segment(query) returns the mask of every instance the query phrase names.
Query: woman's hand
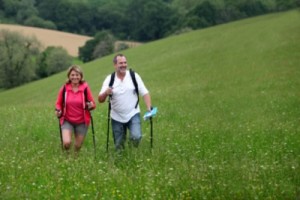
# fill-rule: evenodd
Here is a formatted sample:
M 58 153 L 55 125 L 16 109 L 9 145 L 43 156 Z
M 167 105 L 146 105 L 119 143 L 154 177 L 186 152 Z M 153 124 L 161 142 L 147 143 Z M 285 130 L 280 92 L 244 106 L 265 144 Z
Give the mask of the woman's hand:
M 62 114 L 61 110 L 56 109 L 55 112 L 56 116 L 59 118 L 60 118 Z
M 94 107 L 94 106 L 93 102 L 90 101 L 86 103 L 87 109 L 90 110 Z

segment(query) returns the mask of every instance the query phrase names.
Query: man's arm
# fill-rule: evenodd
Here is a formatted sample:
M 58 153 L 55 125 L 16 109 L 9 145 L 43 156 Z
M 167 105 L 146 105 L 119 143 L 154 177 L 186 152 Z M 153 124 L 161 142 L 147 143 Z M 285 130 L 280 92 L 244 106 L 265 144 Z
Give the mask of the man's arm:
M 112 90 L 113 89 L 109 88 L 109 84 L 110 76 L 108 76 L 104 81 L 101 89 L 98 96 L 98 102 L 101 103 L 105 102 L 105 101 L 108 95 L 109 96 L 111 93 L 112 95 Z
M 105 101 L 107 97 L 108 96 L 112 94 L 112 88 L 107 88 L 103 93 L 99 94 L 98 99 L 99 103 L 101 103 L 105 102 Z
M 149 93 L 148 93 L 144 95 L 143 98 L 146 105 L 148 111 L 151 111 L 151 98 Z

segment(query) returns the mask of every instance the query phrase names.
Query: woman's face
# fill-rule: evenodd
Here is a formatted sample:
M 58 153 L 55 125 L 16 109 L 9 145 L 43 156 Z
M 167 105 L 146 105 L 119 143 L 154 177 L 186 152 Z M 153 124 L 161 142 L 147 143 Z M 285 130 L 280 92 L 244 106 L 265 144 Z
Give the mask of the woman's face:
M 70 80 L 72 84 L 79 84 L 79 82 L 80 82 L 82 78 L 80 74 L 81 73 L 75 72 L 77 71 L 72 70 L 69 76 L 69 80 Z

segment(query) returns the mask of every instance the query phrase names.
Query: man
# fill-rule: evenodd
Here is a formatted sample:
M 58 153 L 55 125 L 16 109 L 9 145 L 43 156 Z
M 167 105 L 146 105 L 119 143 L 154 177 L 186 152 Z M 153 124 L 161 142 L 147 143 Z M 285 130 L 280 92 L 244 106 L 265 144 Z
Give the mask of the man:
M 134 147 L 138 147 L 142 137 L 140 109 L 138 104 L 138 94 L 140 95 L 142 96 L 146 105 L 148 111 L 151 111 L 151 98 L 149 92 L 145 86 L 141 78 L 138 74 L 134 72 L 136 80 L 138 87 L 138 93 L 137 95 L 135 88 L 132 78 L 130 74 L 129 70 L 127 70 L 127 61 L 126 57 L 122 54 L 118 54 L 113 58 L 113 62 L 115 70 L 115 76 L 114 81 L 112 86 L 110 88 L 109 86 L 111 79 L 111 75 L 108 75 L 104 81 L 100 92 L 97 100 L 101 103 L 105 102 L 106 99 L 109 95 L 111 98 L 111 121 L 113 132 L 114 141 L 116 150 L 124 149 L 125 145 L 126 137 L 126 130 L 129 129 L 130 133 L 130 141 Z

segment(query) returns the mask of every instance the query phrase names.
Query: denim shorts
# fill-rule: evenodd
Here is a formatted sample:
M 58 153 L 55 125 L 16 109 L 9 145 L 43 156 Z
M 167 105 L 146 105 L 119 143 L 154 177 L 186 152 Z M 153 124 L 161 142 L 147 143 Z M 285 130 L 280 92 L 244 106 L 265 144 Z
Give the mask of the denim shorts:
M 66 129 L 71 131 L 75 133 L 75 134 L 86 135 L 88 130 L 88 125 L 87 127 L 85 123 L 75 124 L 70 122 L 66 120 L 64 120 L 64 122 L 61 127 L 63 131 L 65 129 Z

